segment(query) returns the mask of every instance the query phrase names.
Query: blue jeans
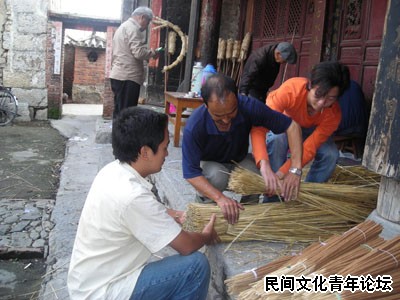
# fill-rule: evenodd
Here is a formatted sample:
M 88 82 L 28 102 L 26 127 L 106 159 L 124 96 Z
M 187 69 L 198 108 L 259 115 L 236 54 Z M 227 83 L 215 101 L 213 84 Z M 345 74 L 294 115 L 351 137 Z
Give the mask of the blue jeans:
M 321 145 L 317 151 L 313 162 L 305 180 L 307 182 L 311 182 L 322 183 L 327 181 L 330 177 L 335 169 L 337 161 L 339 157 L 339 151 L 331 136 L 326 142 Z M 275 173 L 282 166 L 287 159 L 288 148 L 288 142 L 286 133 L 278 134 L 276 135 L 271 132 L 268 132 L 267 139 L 267 146 L 270 163 L 272 169 Z M 302 132 L 303 142 L 314 130 L 314 128 L 302 128 Z
M 236 168 L 236 164 L 232 163 L 221 163 L 213 161 L 200 161 L 200 167 L 202 168 L 204 177 L 217 189 L 222 192 L 227 189 L 231 172 Z M 259 174 L 259 170 L 256 165 L 254 159 L 251 154 L 247 154 L 245 158 L 241 161 L 237 163 L 244 168 Z M 242 196 L 241 202 L 253 202 L 258 203 L 259 197 L 258 195 L 250 195 L 248 196 Z M 197 192 L 197 197 L 203 200 L 199 203 L 211 203 L 214 202 L 210 199 L 203 197 L 203 195 Z
M 137 300 L 142 299 L 144 300 L 155 299 L 159 300 L 164 299 L 178 300 L 179 299 L 186 300 L 190 299 L 197 300 L 201 300 L 206 299 L 210 280 L 210 268 L 208 260 L 205 255 L 199 252 L 195 252 L 187 256 L 179 255 L 170 256 L 158 261 L 152 262 L 145 266 L 140 275 L 130 298 L 130 300 Z

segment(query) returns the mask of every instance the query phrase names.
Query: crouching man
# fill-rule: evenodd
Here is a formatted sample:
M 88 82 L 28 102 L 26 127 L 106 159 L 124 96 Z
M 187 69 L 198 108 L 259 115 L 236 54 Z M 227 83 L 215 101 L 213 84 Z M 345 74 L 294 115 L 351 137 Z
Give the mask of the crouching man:
M 210 268 L 207 258 L 197 250 L 203 246 L 216 243 L 219 239 L 214 229 L 215 214 L 210 220 L 201 233 L 187 232 L 182 229 L 176 216 L 183 212 L 169 210 L 157 201 L 155 196 L 151 191 L 152 186 L 145 178 L 149 175 L 160 171 L 168 152 L 169 137 L 167 125 L 168 120 L 166 115 L 138 107 L 132 107 L 122 111 L 113 124 L 112 133 L 112 144 L 115 161 L 108 164 L 98 173 L 92 185 L 83 208 L 73 249 L 68 275 L 68 287 L 71 299 L 206 299 L 210 277 Z M 169 245 L 179 253 L 155 262 L 148 262 L 151 255 Z

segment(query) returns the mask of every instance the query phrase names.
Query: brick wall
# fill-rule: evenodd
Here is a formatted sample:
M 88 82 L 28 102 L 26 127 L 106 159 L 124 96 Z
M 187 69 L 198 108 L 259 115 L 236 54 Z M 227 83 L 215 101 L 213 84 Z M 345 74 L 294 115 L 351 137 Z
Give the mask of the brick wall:
M 74 75 L 72 91 L 72 99 L 73 103 L 98 104 L 103 104 L 104 94 L 104 89 L 105 71 L 104 67 L 105 63 L 105 49 L 79 47 L 75 47 Z
M 103 85 L 105 74 L 104 65 L 105 67 L 105 50 L 103 49 L 86 48 L 80 47 L 76 47 L 75 52 L 75 59 L 74 66 L 75 64 L 74 75 L 74 84 L 85 85 Z M 90 52 L 97 53 L 97 60 L 92 62 L 88 60 L 88 55 Z

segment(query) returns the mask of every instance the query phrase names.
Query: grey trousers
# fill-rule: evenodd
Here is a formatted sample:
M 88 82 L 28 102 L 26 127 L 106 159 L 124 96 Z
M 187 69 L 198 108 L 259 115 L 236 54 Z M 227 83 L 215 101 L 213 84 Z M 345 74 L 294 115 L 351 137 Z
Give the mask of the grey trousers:
M 230 175 L 229 173 L 237 166 L 233 163 L 220 163 L 213 161 L 201 161 L 199 166 L 203 169 L 203 174 L 205 177 L 214 187 L 222 192 L 227 189 L 228 184 Z M 252 171 L 260 175 L 260 173 L 251 154 L 250 153 L 240 162 L 237 163 L 242 167 Z M 210 199 L 206 198 L 201 194 L 197 192 L 196 200 L 201 203 L 215 202 Z M 258 202 L 259 195 L 246 196 L 242 197 L 242 202 L 246 199 L 246 202 Z

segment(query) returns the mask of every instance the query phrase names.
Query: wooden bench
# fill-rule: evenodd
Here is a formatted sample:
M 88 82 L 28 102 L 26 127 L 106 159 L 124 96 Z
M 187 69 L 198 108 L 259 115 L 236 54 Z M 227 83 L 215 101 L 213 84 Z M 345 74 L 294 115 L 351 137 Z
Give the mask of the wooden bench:
M 203 104 L 203 99 L 198 97 L 194 98 L 190 97 L 186 97 L 186 93 L 178 92 L 171 92 L 165 91 L 165 112 L 169 117 L 169 119 L 174 126 L 174 140 L 173 144 L 175 147 L 179 147 L 179 144 L 181 127 L 185 125 L 186 121 L 183 119 L 188 117 L 188 115 L 183 115 L 182 113 L 186 108 L 190 108 L 194 109 L 198 107 Z M 172 104 L 176 107 L 176 112 L 174 113 L 169 112 Z

